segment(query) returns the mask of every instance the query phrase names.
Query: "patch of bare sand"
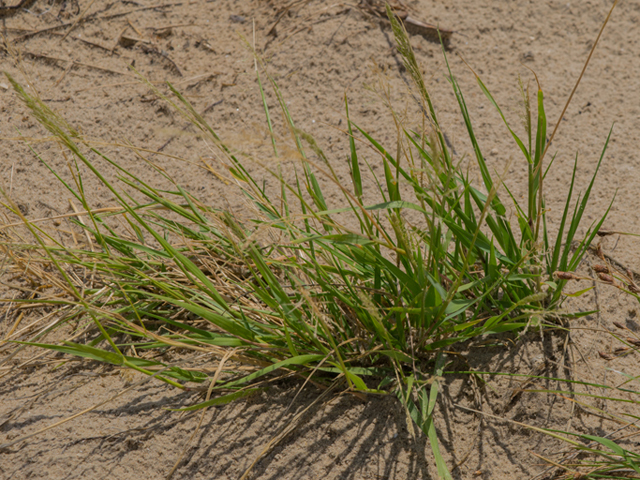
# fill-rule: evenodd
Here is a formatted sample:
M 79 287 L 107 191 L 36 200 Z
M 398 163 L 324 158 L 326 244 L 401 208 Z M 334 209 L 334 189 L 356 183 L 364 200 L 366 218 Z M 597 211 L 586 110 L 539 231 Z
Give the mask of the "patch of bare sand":
M 112 143 L 102 149 L 149 183 L 162 184 L 163 179 L 121 144 L 126 141 L 167 155 L 143 153 L 208 203 L 240 210 L 243 201 L 202 165 L 212 154 L 184 119 L 172 112 L 126 69 L 132 64 L 153 82 L 170 81 L 179 88 L 228 143 L 273 165 L 251 56 L 240 36 L 251 41 L 254 21 L 258 48 L 263 48 L 298 126 L 314 135 L 332 160 L 342 181 L 348 182 L 347 143 L 341 131 L 344 92 L 348 91 L 353 119 L 377 138 L 394 144 L 395 128 L 380 98 L 364 86 L 375 86 L 383 71 L 398 109 L 418 110 L 387 25 L 346 4 L 315 1 L 296 4 L 275 27 L 276 36 L 267 35 L 284 3 L 224 0 L 141 4 L 137 2 L 80 2 L 79 11 L 95 17 L 80 23 L 62 40 L 77 17 L 72 5 L 37 3 L 28 11 L 2 20 L 3 33 L 22 55 L 30 79 L 24 78 L 7 52 L 0 52 L 3 67 L 22 82 L 31 81 L 58 112 L 87 136 Z M 454 30 L 448 56 L 463 88 L 484 151 L 498 172 L 513 157 L 508 178 L 521 193 L 526 172 L 499 118 L 459 58 L 467 60 L 481 76 L 515 126 L 519 126 L 517 77 L 532 78 L 525 65 L 536 71 L 544 88 L 549 119 L 555 123 L 609 7 L 610 1 L 509 2 L 460 0 L 445 2 L 424 0 L 408 2 L 416 18 Z M 639 225 L 637 132 L 640 126 L 640 100 L 635 93 L 640 75 L 640 7 L 632 2 L 621 2 L 553 144 L 559 155 L 547 181 L 550 211 L 559 213 L 576 151 L 581 159 L 577 182 L 581 189 L 587 184 L 612 122 L 617 126 L 586 218 L 592 220 L 605 210 L 616 188 L 619 193 L 606 227 L 629 232 Z M 167 474 L 197 423 L 197 417 L 183 419 L 162 409 L 189 404 L 196 397 L 150 382 L 73 421 L 0 453 L 0 478 L 161 478 Z M 530 424 L 606 436 L 619 425 L 585 412 L 558 396 L 516 392 L 517 382 L 511 377 L 485 377 L 487 385 L 472 384 L 468 377 L 449 377 L 439 404 L 437 423 L 443 450 L 455 478 L 529 478 L 545 469 L 529 451 L 552 457 L 564 447 L 521 427 L 472 414 L 457 404 Z M 435 471 L 429 448 L 422 437 L 412 440 L 403 414 L 394 398 L 369 398 L 364 402 L 347 394 L 309 412 L 297 429 L 256 466 L 252 478 L 431 478 Z M 54 371 L 54 363 L 41 362 L 27 368 L 0 371 L 0 438 L 3 444 L 96 404 L 126 388 L 130 379 L 102 366 L 72 362 Z M 319 394 L 308 388 L 284 415 L 298 385 L 286 382 L 274 385 L 267 393 L 224 407 L 211 409 L 175 478 L 238 478 L 280 426 Z M 2 184 L 23 211 L 34 219 L 72 213 L 68 195 L 22 142 L 9 139 L 21 135 L 38 139 L 45 135 L 11 90 L 0 85 L 0 168 Z M 615 349 L 616 341 L 604 333 L 615 319 L 637 329 L 634 303 L 616 291 L 599 286 L 573 307 L 586 310 L 598 305 L 602 313 L 575 322 L 573 374 L 595 383 L 614 385 L 622 382 L 619 371 L 639 375 L 634 355 L 607 362 L 597 352 Z M 514 349 L 509 340 L 459 352 L 474 369 L 529 374 L 543 362 L 543 376 L 565 376 L 560 337 L 530 335 Z M 459 158 L 469 153 L 461 119 L 447 81 L 439 45 L 415 35 L 411 39 L 436 102 L 440 118 Z M 607 237 L 602 248 L 634 270 L 640 269 L 638 244 L 626 237 Z M 35 140 L 33 148 L 68 180 L 66 161 L 54 144 Z M 95 208 L 113 206 L 111 195 L 87 173 L 83 181 Z M 603 411 L 625 413 L 620 405 L 592 400 Z M 0 321 L 0 336 L 9 332 L 15 319 L 6 314 Z M 538 382 L 526 388 L 555 388 L 554 383 Z M 70 231 L 75 227 L 63 218 L 57 228 Z M 293 164 L 296 158 L 285 153 L 283 163 Z M 39 33 L 35 32 L 66 23 L 66 27 Z M 286 135 L 276 117 L 276 134 Z M 275 112 L 276 102 L 270 94 L 267 101 Z M 16 362 L 38 352 L 27 350 Z

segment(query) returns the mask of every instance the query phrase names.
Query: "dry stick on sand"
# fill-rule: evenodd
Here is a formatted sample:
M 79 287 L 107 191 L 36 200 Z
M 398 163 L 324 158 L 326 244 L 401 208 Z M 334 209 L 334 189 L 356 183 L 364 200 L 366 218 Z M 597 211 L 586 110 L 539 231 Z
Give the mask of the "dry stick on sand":
M 120 32 L 117 36 L 110 50 L 112 54 L 114 54 L 117 47 L 120 43 L 122 37 L 127 30 L 128 30 L 129 26 L 127 24 Z
M 268 31 L 266 36 L 271 36 L 275 31 L 276 27 L 280 21 L 289 10 L 295 6 L 301 4 L 309 3 L 310 0 L 294 0 L 293 2 L 281 9 L 275 21 Z
M 124 12 L 102 16 L 98 16 L 93 14 L 83 18 L 80 23 L 92 21 L 108 20 L 133 13 L 146 10 L 161 9 L 183 5 L 183 2 L 176 2 L 178 3 L 166 4 L 160 4 L 134 9 Z M 22 35 L 13 39 L 12 42 L 17 43 L 41 34 L 50 32 L 74 25 L 74 21 L 49 27 Z
M 14 340 L 18 340 L 25 335 L 31 334 L 40 323 L 47 321 L 58 313 L 58 310 L 54 310 L 43 316 L 33 321 L 28 325 L 24 327 L 17 332 L 13 333 L 13 337 L 6 337 L 3 342 Z M 52 331 L 55 327 L 60 322 L 60 318 L 56 318 L 51 322 L 38 330 L 28 341 L 32 342 L 38 339 L 42 340 L 47 333 Z M 45 351 L 31 357 L 14 367 L 10 367 L 5 373 L 0 374 L 0 379 L 9 374 L 14 368 L 17 369 L 23 368 L 31 364 L 38 359 L 51 354 L 51 352 Z M 0 367 L 5 364 L 9 363 L 19 352 L 28 347 L 28 345 L 22 344 L 11 353 L 0 361 Z M 72 341 L 86 334 L 90 330 L 94 328 L 93 324 L 67 339 L 67 341 Z M 1 348 L 3 349 L 9 345 L 4 344 Z
M 203 409 L 198 423 L 192 434 L 185 444 L 183 449 L 170 472 L 167 476 L 167 480 L 171 479 L 184 457 L 189 446 L 202 425 L 208 407 L 203 408 Z M 220 361 L 207 391 L 206 395 L 205 402 L 209 401 L 211 397 L 212 391 L 218 381 L 224 365 L 237 351 L 237 349 L 232 350 L 227 352 Z
M 68 67 L 66 68 L 62 74 L 54 84 L 53 86 L 56 87 L 58 86 L 74 66 L 75 62 L 74 60 L 70 60 L 69 63 Z
M 615 0 L 605 20 L 602 25 L 581 72 L 558 119 L 551 135 L 541 155 L 537 169 L 538 171 L 533 174 L 537 176 L 542 170 L 544 158 L 556 134 L 560 124 L 584 75 L 603 32 L 619 0 Z M 536 223 L 536 239 L 540 228 L 541 214 L 539 213 Z M 538 200 L 538 212 L 543 212 L 542 211 L 542 195 L 539 195 Z M 542 192 L 544 175 L 540 175 L 540 180 L 539 191 Z
M 145 377 L 124 390 L 109 398 L 84 410 L 64 419 L 42 428 L 32 433 L 0 445 L 0 452 L 12 446 L 27 440 L 56 427 L 75 419 L 100 407 L 118 398 L 133 389 L 141 385 L 150 381 L 158 375 L 170 369 L 168 366 L 167 368 L 160 370 L 152 375 Z
M 71 60 L 67 59 L 63 59 L 42 54 L 26 51 L 21 54 L 35 59 L 40 59 L 50 61 L 56 63 L 56 64 L 61 63 L 65 64 Z M 87 68 L 99 70 L 118 75 L 128 76 L 129 74 L 125 72 L 122 72 L 103 67 L 82 62 L 75 62 L 74 60 L 73 64 Z M 64 68 L 59 65 L 56 65 L 62 68 Z
M 290 28 L 287 32 L 289 32 L 277 45 L 281 46 L 288 41 L 291 37 L 311 27 L 311 26 L 331 20 L 331 17 L 320 18 L 310 23 L 305 23 L 317 17 L 322 13 L 336 7 L 343 7 L 346 5 L 342 3 L 336 3 L 320 9 L 306 16 L 295 25 Z M 271 43 L 275 37 L 271 37 L 263 47 L 264 51 Z M 270 37 L 271 29 L 267 35 Z M 275 28 L 275 24 L 273 28 Z
M 84 232 L 88 242 L 89 248 L 94 253 L 93 243 L 89 234 L 89 231 L 83 218 L 83 214 L 80 212 L 71 199 L 69 199 L 69 203 L 76 215 L 76 217 L 83 227 Z
M 76 211 L 75 213 L 65 214 L 58 215 L 50 217 L 44 217 L 32 220 L 30 220 L 30 223 L 36 223 L 64 218 L 75 217 L 79 215 L 84 215 L 89 214 L 94 215 L 100 213 L 121 211 L 124 210 L 120 207 L 106 207 L 88 211 Z M 20 226 L 24 225 L 23 221 L 15 223 L 0 225 L 0 231 L 8 228 Z
M 10 329 L 6 334 L 4 339 L 0 340 L 0 345 L 6 343 L 11 336 L 19 326 L 24 316 L 24 311 L 18 314 L 18 317 Z M 4 317 L 6 322 L 9 315 L 12 305 L 13 307 L 13 302 L 10 302 L 6 309 Z M 18 295 L 15 293 L 13 299 Z
M 84 17 L 93 4 L 94 4 L 95 0 L 92 0 L 88 6 L 86 8 L 75 20 L 69 29 L 60 40 L 59 43 L 62 43 Z
M 138 85 L 146 88 L 145 84 L 139 81 L 134 81 L 132 82 L 122 82 L 110 84 L 95 85 L 93 86 L 77 90 L 73 93 L 79 93 L 102 88 L 111 88 L 132 85 Z M 209 76 L 213 77 L 216 76 L 223 75 L 224 72 L 217 71 L 213 71 L 213 72 L 201 74 L 191 77 L 174 82 L 171 83 L 174 85 L 180 85 L 186 83 Z M 155 85 L 164 85 L 167 83 L 164 81 L 149 81 L 150 84 Z
M 241 480 L 246 480 L 254 467 L 258 462 L 261 459 L 273 448 L 296 428 L 300 419 L 315 405 L 321 402 L 332 393 L 339 384 L 343 383 L 344 379 L 343 374 L 336 379 L 333 384 L 329 387 L 310 404 L 304 409 L 296 415 L 282 427 L 280 431 L 265 445 L 261 451 L 244 473 L 240 479 Z
M 169 63 L 169 65 L 174 72 L 179 75 L 177 76 L 183 77 L 182 72 L 175 62 L 169 57 L 169 55 L 161 51 L 152 44 L 148 45 L 141 41 L 141 49 L 144 53 L 153 54 L 164 60 Z
M 134 30 L 139 37 L 144 37 L 144 33 L 139 30 L 132 22 L 130 19 L 127 19 L 127 22 L 130 27 Z
M 443 28 L 437 26 L 419 21 L 409 16 L 408 7 L 401 2 L 393 0 L 389 2 L 393 14 L 402 21 L 407 29 L 424 36 L 437 40 L 441 38 L 445 43 L 455 31 Z M 386 11 L 385 2 L 377 0 L 361 0 L 357 7 L 362 11 L 371 15 L 379 18 L 386 22 L 389 22 Z
M 111 49 L 110 48 L 95 42 L 96 41 L 91 41 L 83 38 L 71 35 L 68 38 L 79 41 L 93 47 L 101 49 L 111 53 Z M 63 36 L 67 34 L 65 34 L 61 32 L 50 32 L 51 35 L 58 36 Z

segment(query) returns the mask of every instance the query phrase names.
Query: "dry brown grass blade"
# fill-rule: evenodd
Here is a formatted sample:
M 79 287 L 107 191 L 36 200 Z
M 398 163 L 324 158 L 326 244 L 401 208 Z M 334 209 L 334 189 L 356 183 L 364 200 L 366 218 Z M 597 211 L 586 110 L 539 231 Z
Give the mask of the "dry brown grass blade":
M 91 41 L 80 37 L 71 35 L 68 38 L 78 41 L 79 41 L 88 45 L 105 51 L 111 53 L 111 49 L 110 48 L 95 42 L 96 41 Z M 64 36 L 65 34 L 61 32 L 51 32 L 51 35 L 56 36 Z
M 0 246 L 0 250 L 4 253 L 6 258 L 11 262 L 13 274 L 32 283 L 29 287 L 24 287 L 3 282 L 3 284 L 13 290 L 17 290 L 29 294 L 36 294 L 43 298 L 43 290 L 47 288 L 56 288 L 61 292 L 69 293 L 68 286 L 56 275 L 51 272 L 49 268 L 52 264 L 47 260 L 30 256 L 24 256 L 12 251 L 6 244 Z
M 131 20 L 132 19 L 127 19 L 127 22 L 129 25 L 136 33 L 139 37 L 144 37 L 144 33 L 139 30 L 133 23 Z
M 69 315 L 72 313 L 73 304 L 57 308 L 36 319 L 30 320 L 28 324 L 17 331 L 11 330 L 0 343 L 0 351 L 5 355 L 0 362 L 0 379 L 14 371 L 28 367 L 41 358 L 53 353 L 44 351 L 23 361 L 16 365 L 12 365 L 8 367 L 2 367 L 10 363 L 21 352 L 30 347 L 29 345 L 12 343 L 16 341 L 42 342 L 50 332 L 54 331 L 56 327 L 65 322 Z M 95 326 L 91 324 L 81 329 L 76 328 L 76 332 L 67 340 L 72 341 L 90 332 Z M 20 310 L 25 309 L 26 305 L 20 307 Z M 47 304 L 38 304 L 39 308 Z
M 53 87 L 57 87 L 71 70 L 75 64 L 75 60 L 71 60 L 68 66 L 54 84 Z
M 40 392 L 34 397 L 28 401 L 24 403 L 15 409 L 10 413 L 4 416 L 0 417 L 0 430 L 6 424 L 11 421 L 17 419 L 22 414 L 29 411 L 36 403 L 41 397 L 46 395 L 50 393 L 57 388 L 58 385 L 54 383 L 54 384 L 44 391 Z
M 88 11 L 91 7 L 94 4 L 95 0 L 91 0 L 89 4 L 85 9 L 75 20 L 69 29 L 63 36 L 59 41 L 59 43 L 62 43 L 70 34 L 86 15 Z
M 89 234 L 89 230 L 87 230 L 85 222 L 83 218 L 83 214 L 76 206 L 70 198 L 69 203 L 71 207 L 75 213 L 78 220 L 83 226 L 83 230 L 89 246 L 90 251 L 94 253 L 93 243 Z
M 45 60 L 57 64 L 61 63 L 65 64 L 73 60 L 67 59 L 63 59 L 43 54 L 25 51 L 21 53 L 23 56 L 30 57 L 34 59 L 38 59 Z M 82 62 L 74 62 L 75 65 L 81 66 L 89 69 L 93 69 L 102 71 L 118 75 L 130 76 L 129 72 L 123 72 L 100 66 L 86 63 Z
M 320 395 L 310 404 L 286 423 L 281 429 L 263 448 L 258 455 L 244 473 L 240 479 L 241 480 L 246 480 L 253 469 L 258 462 L 281 441 L 292 432 L 293 432 L 298 425 L 298 421 L 315 405 L 323 401 L 344 381 L 344 377 L 341 376 L 336 379 L 333 384 Z
M 0 345 L 7 342 L 13 333 L 18 327 L 22 320 L 24 316 L 24 312 L 19 312 L 18 316 L 13 325 L 6 334 L 4 339 L 0 341 Z M 14 302 L 9 302 L 6 309 L 4 317 L 6 322 Z M 14 296 L 13 301 L 15 298 L 15 294 Z
M 124 34 L 130 27 L 127 25 L 120 31 L 116 37 L 110 50 L 111 54 L 114 54 L 116 49 L 120 43 L 121 39 Z
M 89 87 L 77 90 L 73 93 L 79 93 L 97 89 L 106 88 L 110 88 L 126 86 L 133 85 L 138 85 L 145 88 L 145 85 L 139 81 L 134 81 L 132 82 L 121 82 L 109 84 L 96 85 Z M 195 80 L 210 76 L 216 76 L 221 75 L 225 72 L 215 71 L 211 72 L 197 75 L 171 83 L 176 86 L 191 82 Z M 148 81 L 153 85 L 164 85 L 167 83 L 164 81 Z
M 319 18 L 321 13 L 325 12 L 337 7 L 344 7 L 345 3 L 336 3 L 320 9 L 310 14 L 298 21 L 295 25 L 291 27 L 284 33 L 277 35 L 281 36 L 285 37 L 277 43 L 277 48 L 282 47 L 290 38 L 314 25 L 328 21 L 331 17 Z M 263 48 L 264 51 L 270 45 L 274 38 L 272 36 L 266 43 Z M 306 23 L 313 19 L 316 19 L 308 24 Z M 304 2 L 309 4 L 308 0 Z
M 7 449 L 12 446 L 23 442 L 27 440 L 66 423 L 94 410 L 116 399 L 135 388 L 136 388 L 152 380 L 156 376 L 169 369 L 166 368 L 157 372 L 151 376 L 144 377 L 143 379 L 133 384 L 127 388 L 103 401 L 98 403 L 71 416 L 40 429 L 32 433 L 0 445 L 0 452 Z
M 540 459 L 558 469 L 569 473 L 576 479 L 581 478 L 583 474 L 581 472 L 572 469 L 567 466 L 561 464 L 554 461 L 547 457 L 545 457 L 532 451 L 529 451 L 530 454 Z M 554 477 L 556 478 L 557 473 Z
M 83 210 L 79 211 L 74 208 L 74 213 L 56 215 L 56 216 L 37 218 L 39 219 L 29 220 L 33 224 L 48 221 L 56 220 L 66 218 L 82 216 L 87 214 L 91 215 L 95 215 L 100 213 L 115 212 L 124 210 L 120 207 L 105 207 L 87 211 Z M 0 231 L 10 228 L 21 226 L 24 224 L 21 222 L 12 223 L 3 225 L 0 225 Z
M 176 2 L 178 3 L 163 4 L 159 4 L 142 7 L 119 13 L 101 16 L 99 16 L 92 14 L 83 18 L 82 22 L 106 20 L 128 15 L 140 11 L 156 9 L 163 9 L 175 6 L 179 6 L 183 4 L 183 2 Z M 12 42 L 16 43 L 27 40 L 38 35 L 51 32 L 65 28 L 73 25 L 75 22 L 68 22 L 63 24 L 57 25 L 34 31 L 12 39 Z
M 42 323 L 46 321 L 51 317 L 58 313 L 57 311 L 53 311 L 37 319 L 32 321 L 21 329 L 16 332 L 16 328 L 18 327 L 21 322 L 23 318 L 19 321 L 14 322 L 14 327 L 7 333 L 5 337 L 0 343 L 4 349 L 6 343 L 24 338 L 24 336 L 31 333 L 37 325 Z M 7 359 L 3 358 L 3 359 L 0 363 L 0 365 L 6 363 Z M 18 315 L 23 317 L 23 311 Z M 50 325 L 55 325 L 55 322 Z
M 619 0 L 615 0 L 605 20 L 602 25 L 581 72 L 557 121 L 553 131 L 547 143 L 540 160 L 540 166 L 542 166 L 543 161 L 548 149 L 552 142 L 576 91 L 584 75 L 603 32 Z
M 173 476 L 178 467 L 183 460 L 189 446 L 192 442 L 200 428 L 203 422 L 205 414 L 209 408 L 205 406 L 202 410 L 199 422 L 198 423 L 192 434 L 185 444 L 183 449 L 170 472 L 167 476 L 167 480 L 170 480 Z M 216 384 L 219 378 L 225 363 L 236 353 L 237 349 L 234 349 L 227 352 L 220 361 L 206 394 L 205 402 L 209 401 L 211 397 L 212 391 Z
M 266 35 L 269 36 L 273 34 L 276 27 L 282 18 L 286 15 L 289 10 L 297 5 L 310 3 L 310 0 L 294 0 L 293 2 L 281 9 L 275 21 L 269 29 Z
M 405 28 L 411 33 L 416 33 L 434 40 L 439 41 L 440 37 L 446 42 L 455 31 L 420 21 L 410 16 L 408 6 L 401 2 L 392 0 L 388 2 L 395 16 L 405 24 Z M 357 7 L 362 11 L 379 18 L 388 23 L 389 21 L 387 17 L 385 2 L 378 0 L 361 0 Z
M 615 0 L 606 18 L 602 25 L 581 72 L 568 98 L 551 135 L 548 140 L 541 156 L 536 170 L 533 174 L 540 177 L 539 183 L 539 191 L 543 192 L 544 175 L 539 175 L 543 167 L 545 157 L 550 145 L 551 145 L 560 125 L 578 87 L 584 75 L 605 28 L 619 0 Z M 536 221 L 536 238 L 540 229 L 542 215 L 538 214 Z M 539 195 L 537 211 L 542 213 L 542 206 L 543 200 L 542 195 Z

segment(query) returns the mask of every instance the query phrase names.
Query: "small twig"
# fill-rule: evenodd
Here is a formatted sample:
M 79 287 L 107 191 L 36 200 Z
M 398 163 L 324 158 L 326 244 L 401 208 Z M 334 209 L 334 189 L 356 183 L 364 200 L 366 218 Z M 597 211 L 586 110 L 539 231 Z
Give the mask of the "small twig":
M 514 399 L 534 382 L 536 381 L 538 376 L 542 375 L 547 365 L 546 359 L 543 357 L 539 358 L 526 376 L 526 378 L 518 382 L 516 387 L 508 389 L 506 393 L 503 396 L 503 403 L 500 409 L 501 413 L 505 413 Z
M 90 4 L 86 7 L 86 8 L 75 20 L 69 29 L 60 40 L 59 43 L 62 43 L 67 37 L 75 28 L 82 20 L 95 1 L 96 0 L 91 0 Z
M 53 86 L 56 87 L 57 87 L 69 72 L 73 67 L 75 63 L 75 61 L 74 60 L 70 60 L 69 65 L 64 71 L 57 81 L 55 82 Z
M 139 37 L 136 37 L 126 36 L 122 33 L 118 40 L 123 46 L 129 46 L 134 44 L 137 43 L 152 44 L 151 40 L 147 40 Z
M 115 50 L 118 46 L 123 35 L 129 27 L 127 26 L 125 26 L 116 37 L 115 41 L 114 41 L 113 45 L 110 50 L 113 55 L 115 51 Z
M 202 425 L 206 411 L 207 411 L 208 407 L 204 407 L 202 411 L 199 422 L 190 437 L 185 444 L 183 449 L 170 472 L 167 476 L 167 480 L 170 480 L 182 461 L 190 444 Z M 227 360 L 235 354 L 237 350 L 237 348 L 227 352 L 220 361 L 213 378 L 212 379 L 206 394 L 205 402 L 209 401 L 211 397 L 212 391 L 216 384 L 222 372 L 222 369 Z
M 291 3 L 280 11 L 277 18 L 274 23 L 268 31 L 266 36 L 269 36 L 273 34 L 277 25 L 287 12 L 297 4 L 304 3 L 309 3 L 309 0 L 296 0 Z
M 144 42 L 141 46 L 142 51 L 146 53 L 150 53 L 156 55 L 165 60 L 169 63 L 172 68 L 178 75 L 182 77 L 183 75 L 181 71 L 177 65 L 166 53 L 159 50 L 154 46 L 150 45 L 150 46 L 144 44 Z
M 203 113 L 207 113 L 208 112 L 216 106 L 221 104 L 222 102 L 223 104 L 223 99 L 220 100 L 215 102 L 210 105 L 204 109 Z
M 15 165 L 15 162 L 12 164 L 10 176 L 9 196 L 10 198 L 12 194 L 13 181 Z
M 131 82 L 122 82 L 102 85 L 98 85 L 74 91 L 78 93 L 89 91 L 94 89 L 103 88 L 121 87 L 122 86 L 133 85 L 146 86 L 139 81 L 135 81 Z M 210 73 L 201 74 L 188 78 L 181 80 L 175 82 L 174 85 L 178 85 L 190 82 L 203 77 L 220 75 L 224 74 L 222 72 L 214 71 Z M 155 85 L 164 85 L 167 83 L 164 81 L 149 81 L 150 84 Z
M 52 220 L 65 218 L 79 216 L 77 215 L 94 214 L 118 211 L 123 209 L 120 207 L 106 207 L 88 211 L 76 211 L 76 213 L 67 214 L 63 214 L 55 216 L 49 217 L 45 217 L 32 220 L 29 220 L 30 223 L 35 223 Z M 23 221 L 9 224 L 0 225 L 0 231 L 9 228 L 23 225 Z
M 554 139 L 560 125 L 578 87 L 585 73 L 603 32 L 619 0 L 615 0 L 612 5 L 610 10 L 605 20 L 602 25 L 580 74 L 557 121 L 552 133 L 547 142 L 538 162 L 537 170 L 533 175 L 537 175 L 542 171 L 543 161 L 551 144 Z M 540 225 L 542 214 L 538 213 L 536 224 L 535 234 L 534 238 L 538 238 L 538 233 L 540 229 Z M 542 204 L 543 197 L 540 193 L 538 197 L 538 212 L 543 212 Z M 543 182 L 544 176 L 540 174 L 540 179 L 539 192 L 543 191 Z
M 133 389 L 149 381 L 161 373 L 162 373 L 170 368 L 168 367 L 155 373 L 152 376 L 146 377 L 115 395 L 107 399 L 81 411 L 71 416 L 40 429 L 35 432 L 31 433 L 19 438 L 0 445 L 0 452 L 1 452 L 9 447 L 22 442 L 47 431 L 70 421 L 96 409 L 118 398 Z
M 310 28 L 311 26 L 326 22 L 331 20 L 331 17 L 323 17 L 316 20 L 310 23 L 304 23 L 318 16 L 319 14 L 329 10 L 336 7 L 344 6 L 344 3 L 336 3 L 320 9 L 309 15 L 301 20 L 298 24 L 297 29 L 295 26 L 290 30 L 294 30 L 276 45 L 282 45 L 287 42 L 290 38 L 303 31 Z M 270 40 L 265 44 L 264 50 L 270 44 L 272 40 Z
M 104 50 L 108 52 L 112 52 L 110 48 L 77 36 L 71 36 L 68 38 L 82 42 L 90 46 L 98 48 Z M 51 32 L 52 36 L 53 35 L 61 36 L 66 35 L 61 32 Z
M 407 30 L 412 30 L 417 33 L 435 40 L 441 39 L 446 42 L 455 31 L 434 25 L 422 22 L 410 17 L 407 8 L 404 4 L 394 4 L 394 2 L 389 2 L 393 14 L 404 23 Z M 362 11 L 389 23 L 384 2 L 370 1 L 365 0 L 357 6 Z
M 269 441 L 247 469 L 242 476 L 240 480 L 245 480 L 259 460 L 296 428 L 298 422 L 313 406 L 322 401 L 333 392 L 333 390 L 344 380 L 344 376 L 335 380 L 333 384 L 328 388 L 303 410 L 296 415 Z
M 127 19 L 127 22 L 136 33 L 139 37 L 143 37 L 144 35 L 131 21 L 130 19 Z
M 144 28 L 151 29 L 155 32 L 174 28 L 183 27 L 187 27 L 206 26 L 205 24 L 187 23 L 184 23 L 180 24 L 172 24 L 163 26 L 153 27 L 146 27 Z
M 42 54 L 31 52 L 25 51 L 24 54 L 25 55 L 35 59 L 42 59 L 52 61 L 58 63 L 60 62 L 65 63 L 71 61 L 67 59 L 63 59 Z M 74 62 L 75 65 L 82 66 L 86 68 L 94 69 L 103 71 L 119 75 L 126 75 L 127 77 L 128 73 L 122 72 L 99 66 L 85 63 L 81 62 Z
M 126 12 L 118 13 L 113 14 L 100 17 L 96 17 L 97 20 L 107 20 L 127 15 L 131 13 L 148 10 L 164 8 L 183 5 L 184 2 L 176 2 L 178 3 L 166 4 L 161 4 L 150 6 L 137 8 Z
M 14 324 L 6 335 L 4 339 L 0 341 L 0 343 L 5 343 L 11 336 L 18 327 L 20 324 L 24 316 L 24 312 L 21 312 L 18 316 Z M 14 304 L 10 303 L 8 308 L 5 314 L 5 322 L 8 317 L 11 307 Z
M 94 251 L 93 244 L 83 218 L 82 219 L 83 214 L 79 211 L 71 199 L 69 199 L 69 203 L 71 207 L 74 211 L 78 220 L 82 225 L 84 227 L 83 229 L 88 242 L 89 248 L 92 252 Z M 85 214 L 87 213 L 86 211 Z
M 84 18 L 82 23 L 93 21 L 108 20 L 140 11 L 155 9 L 166 8 L 174 6 L 179 6 L 183 4 L 183 2 L 178 2 L 178 3 L 154 5 L 135 9 L 120 13 L 102 16 L 90 15 Z M 40 34 L 46 33 L 72 26 L 75 22 L 70 22 L 58 25 L 57 25 L 32 32 L 26 34 L 15 38 L 12 40 L 14 43 L 26 40 Z
M 12 16 L 16 14 L 21 10 L 26 10 L 30 8 L 35 2 L 35 0 L 21 0 L 17 5 L 11 6 L 6 6 L 2 5 L 0 8 L 0 18 L 4 18 Z

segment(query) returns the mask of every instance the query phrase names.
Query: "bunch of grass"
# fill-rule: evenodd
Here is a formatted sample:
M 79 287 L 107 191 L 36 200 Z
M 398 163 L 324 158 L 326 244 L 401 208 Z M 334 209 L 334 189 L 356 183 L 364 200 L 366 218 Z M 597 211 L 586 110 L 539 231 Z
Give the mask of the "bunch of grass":
M 568 280 L 553 272 L 571 272 L 577 267 L 607 215 L 586 228 L 584 239 L 574 243 L 607 143 L 588 188 L 572 209 L 576 162 L 555 241 L 547 229 L 543 182 L 552 162 L 545 168 L 547 124 L 542 90 L 538 90 L 535 108 L 530 104 L 528 91 L 522 88 L 525 111 L 525 138 L 520 138 L 509 125 L 491 94 L 478 77 L 479 86 L 498 111 L 528 167 L 528 196 L 523 206 L 504 186 L 518 219 L 515 228 L 507 219 L 507 207 L 499 192 L 504 183 L 487 166 L 459 85 L 447 62 L 448 74 L 486 191 L 474 186 L 448 146 L 404 28 L 389 11 L 398 47 L 423 103 L 428 133 L 407 130 L 399 121 L 395 155 L 349 118 L 348 100 L 344 101 L 353 188 L 341 185 L 329 159 L 312 137 L 297 128 L 275 81 L 267 75 L 300 158 L 300 169 L 290 184 L 276 171 L 269 172 L 280 182 L 279 196 L 271 197 L 190 103 L 169 84 L 173 100 L 149 85 L 216 146 L 232 177 L 255 210 L 247 221 L 206 205 L 174 182 L 171 190 L 160 190 L 122 167 L 84 140 L 82 136 L 39 99 L 6 75 L 35 117 L 71 152 L 76 163 L 74 186 L 50 169 L 87 212 L 89 222 L 76 222 L 91 238 L 87 248 L 67 248 L 7 204 L 24 222 L 39 245 L 40 260 L 58 272 L 66 297 L 56 300 L 68 308 L 59 325 L 71 319 L 88 318 L 96 333 L 89 342 L 42 343 L 35 338 L 27 344 L 132 369 L 184 390 L 208 382 L 206 400 L 186 409 L 192 410 L 232 401 L 257 392 L 276 370 L 299 376 L 330 392 L 339 385 L 356 394 L 396 394 L 411 421 L 428 436 L 441 478 L 451 478 L 438 446 L 434 412 L 449 347 L 477 338 L 557 323 L 589 312 L 573 314 L 561 311 L 563 287 Z M 111 192 L 119 210 L 93 211 L 77 166 L 84 164 Z M 188 367 L 144 354 L 168 347 L 219 359 L 215 370 L 205 361 Z M 139 201 L 102 175 L 91 158 L 96 156 L 119 170 L 119 180 L 147 200 Z M 345 208 L 329 209 L 318 176 L 331 180 L 343 195 Z M 384 168 L 379 178 L 360 153 L 362 143 L 377 153 Z M 363 176 L 374 178 L 380 202 L 370 205 L 364 204 Z M 110 225 L 115 215 L 125 222 L 131 234 L 119 233 Z M 228 368 L 223 380 L 222 373 L 229 358 L 252 369 Z M 90 282 L 79 281 L 77 270 L 89 272 Z M 272 130 L 271 111 L 263 101 L 268 127 Z

